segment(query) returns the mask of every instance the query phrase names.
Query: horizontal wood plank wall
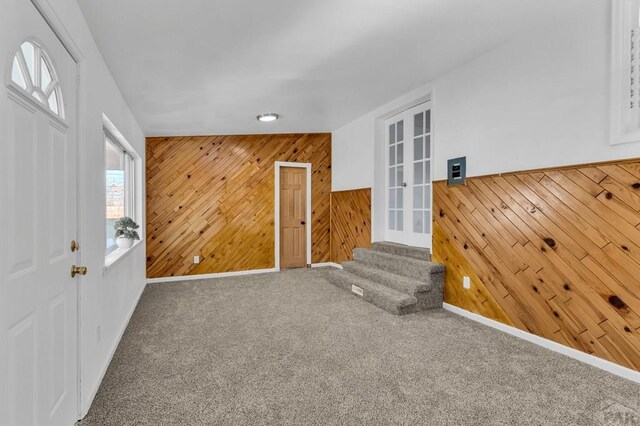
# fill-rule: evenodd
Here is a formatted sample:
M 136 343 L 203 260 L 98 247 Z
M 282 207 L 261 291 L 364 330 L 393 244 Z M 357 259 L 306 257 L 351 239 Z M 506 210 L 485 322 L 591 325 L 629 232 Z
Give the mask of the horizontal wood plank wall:
M 334 192 L 331 195 L 331 261 L 338 263 L 352 259 L 352 252 L 354 248 L 371 248 L 371 188 L 360 189 Z
M 330 257 L 331 134 L 286 134 L 281 135 L 256 135 L 148 138 L 146 156 L 147 204 L 147 277 L 152 278 L 274 268 L 275 264 L 274 245 L 274 222 L 275 197 L 274 161 L 312 163 L 312 259 L 314 263 L 329 261 Z M 201 256 L 200 264 L 194 264 L 192 258 L 197 255 Z
M 434 258 L 446 265 L 445 301 L 457 306 L 630 368 L 640 371 L 640 161 L 591 165 L 490 176 L 467 179 L 467 186 L 448 186 L 443 182 L 434 183 Z M 462 290 L 462 275 L 471 276 L 473 284 L 471 290 Z

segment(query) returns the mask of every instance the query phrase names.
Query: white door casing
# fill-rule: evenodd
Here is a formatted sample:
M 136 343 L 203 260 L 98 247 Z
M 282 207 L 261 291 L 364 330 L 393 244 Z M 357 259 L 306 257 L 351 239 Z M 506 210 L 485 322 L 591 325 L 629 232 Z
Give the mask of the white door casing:
M 411 108 L 385 121 L 385 183 L 385 240 L 407 245 L 431 248 L 432 224 L 432 153 L 433 149 L 431 115 L 431 103 L 427 102 Z
M 21 0 L 2 0 L 2 9 L 11 14 L 9 28 L 5 27 L 0 38 L 0 56 L 4 65 L 0 99 L 0 201 L 1 242 L 0 247 L 0 364 L 0 425 L 71 425 L 78 417 L 78 356 L 77 325 L 79 277 L 70 278 L 71 266 L 79 263 L 79 253 L 71 251 L 71 241 L 77 238 L 76 135 L 76 64 L 30 1 Z M 13 56 L 26 40 L 45 53 L 54 78 L 59 81 L 62 104 L 57 106 L 63 113 L 63 118 L 56 115 L 47 104 L 35 99 L 31 93 L 11 81 Z M 35 61 L 34 80 L 41 81 L 42 66 Z

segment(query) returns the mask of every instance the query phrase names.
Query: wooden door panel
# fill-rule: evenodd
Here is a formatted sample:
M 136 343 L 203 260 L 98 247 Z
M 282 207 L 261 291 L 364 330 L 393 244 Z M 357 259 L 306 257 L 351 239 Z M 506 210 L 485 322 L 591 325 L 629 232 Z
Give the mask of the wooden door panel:
M 282 167 L 280 173 L 280 224 L 281 228 L 280 245 L 280 264 L 283 269 L 289 268 L 306 267 L 306 168 Z

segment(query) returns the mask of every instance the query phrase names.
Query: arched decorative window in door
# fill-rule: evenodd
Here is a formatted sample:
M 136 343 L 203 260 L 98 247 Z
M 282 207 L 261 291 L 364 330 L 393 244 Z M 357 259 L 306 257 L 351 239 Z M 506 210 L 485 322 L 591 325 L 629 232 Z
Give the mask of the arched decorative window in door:
M 60 118 L 64 118 L 62 93 L 56 72 L 50 59 L 45 50 L 33 42 L 26 41 L 20 46 L 13 59 L 11 77 L 12 82 L 24 90 L 36 100 L 43 105 Z

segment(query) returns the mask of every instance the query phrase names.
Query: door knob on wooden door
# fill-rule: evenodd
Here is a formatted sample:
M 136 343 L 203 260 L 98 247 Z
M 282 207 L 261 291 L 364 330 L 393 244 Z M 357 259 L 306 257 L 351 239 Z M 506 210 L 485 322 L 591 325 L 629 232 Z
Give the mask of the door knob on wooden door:
M 306 221 L 301 221 L 301 225 L 305 225 L 306 223 Z
M 86 275 L 88 271 L 87 267 L 83 266 L 79 266 L 73 265 L 71 268 L 71 277 L 74 278 L 75 278 L 76 275 Z

